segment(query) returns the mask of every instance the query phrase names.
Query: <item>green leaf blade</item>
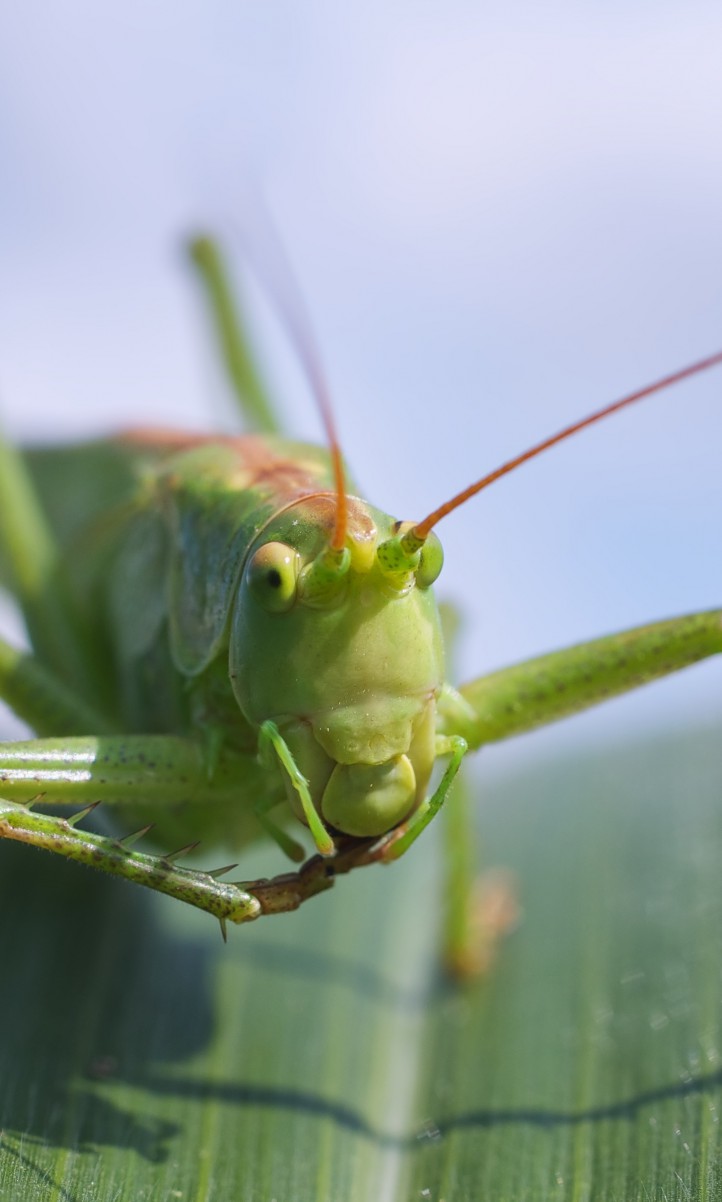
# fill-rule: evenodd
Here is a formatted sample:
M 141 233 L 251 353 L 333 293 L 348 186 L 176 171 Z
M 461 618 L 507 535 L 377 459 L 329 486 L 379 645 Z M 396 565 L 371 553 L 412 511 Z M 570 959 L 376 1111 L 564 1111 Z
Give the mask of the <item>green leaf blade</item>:
M 590 756 L 498 784 L 482 807 L 487 855 L 516 872 L 524 914 L 487 981 L 459 988 L 442 981 L 437 960 L 439 868 L 433 834 L 397 865 L 360 872 L 295 914 L 230 932 L 227 947 L 206 916 L 24 848 L 4 848 L 0 893 L 4 922 L 0 1057 L 0 1198 L 72 1202 L 121 1198 L 224 1202 L 227 1198 L 366 1202 L 368 1198 L 512 1202 L 716 1199 L 720 1196 L 722 885 L 721 753 L 714 731 Z M 276 851 L 250 857 L 241 870 L 276 870 Z

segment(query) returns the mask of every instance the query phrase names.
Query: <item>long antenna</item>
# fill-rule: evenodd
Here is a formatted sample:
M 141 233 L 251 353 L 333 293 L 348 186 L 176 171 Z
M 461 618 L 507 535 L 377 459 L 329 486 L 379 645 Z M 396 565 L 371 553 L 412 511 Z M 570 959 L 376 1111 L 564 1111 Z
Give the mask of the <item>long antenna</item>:
M 330 392 L 317 350 L 308 325 L 303 315 L 305 310 L 295 305 L 280 304 L 289 335 L 293 342 L 319 409 L 327 436 L 333 469 L 336 495 L 336 507 L 334 528 L 330 547 L 337 552 L 344 548 L 348 522 L 346 495 L 342 456 L 333 413 Z
M 419 523 L 412 527 L 403 538 L 408 541 L 409 548 L 423 544 L 431 529 L 442 519 L 492 483 L 551 447 L 591 425 L 634 403 L 690 377 L 722 363 L 722 352 L 719 352 L 666 376 L 654 383 L 636 391 L 576 422 L 566 427 L 556 434 L 542 441 L 469 486 L 433 511 Z
M 252 239 L 244 236 L 243 231 L 233 222 L 243 242 L 245 255 L 276 309 L 297 354 L 311 391 L 319 410 L 327 437 L 332 464 L 336 497 L 335 523 L 331 541 L 331 549 L 340 552 L 344 547 L 348 523 L 345 481 L 341 449 L 334 418 L 330 392 L 301 290 L 267 205 L 260 203 L 254 205 L 255 218 L 262 223 L 262 229 L 255 231 Z M 257 251 L 260 242 L 263 246 L 262 254 Z

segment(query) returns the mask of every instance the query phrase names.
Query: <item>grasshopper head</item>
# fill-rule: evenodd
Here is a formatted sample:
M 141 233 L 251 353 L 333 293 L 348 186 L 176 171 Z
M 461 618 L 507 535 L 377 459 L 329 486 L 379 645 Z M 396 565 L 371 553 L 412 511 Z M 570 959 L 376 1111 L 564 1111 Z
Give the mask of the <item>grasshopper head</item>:
M 438 611 L 430 586 L 441 568 L 441 549 L 434 535 L 412 565 L 384 559 L 383 550 L 399 531 L 398 523 L 355 498 L 347 497 L 348 523 L 343 549 L 334 550 L 330 536 L 337 502 L 334 495 L 318 493 L 280 512 L 251 548 L 243 571 L 233 617 L 230 647 L 230 675 L 235 696 L 245 717 L 257 728 L 269 718 L 278 726 L 309 786 L 316 809 L 329 826 L 345 834 L 368 837 L 384 834 L 406 818 L 423 799 L 434 760 L 435 701 L 443 679 L 443 655 Z M 288 799 L 299 817 L 303 817 L 295 791 L 288 781 Z

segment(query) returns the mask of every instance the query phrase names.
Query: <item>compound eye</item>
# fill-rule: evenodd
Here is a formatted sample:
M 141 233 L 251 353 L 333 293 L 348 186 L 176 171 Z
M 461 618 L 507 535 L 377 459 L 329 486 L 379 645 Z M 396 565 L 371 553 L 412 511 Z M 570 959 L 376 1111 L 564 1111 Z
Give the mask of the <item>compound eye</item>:
M 267 611 L 275 613 L 283 612 L 291 608 L 296 598 L 297 590 L 297 581 L 301 565 L 301 557 L 293 548 L 278 542 L 269 542 L 258 549 L 251 559 L 248 570 L 248 584 L 255 598 Z
M 416 572 L 416 582 L 419 588 L 427 588 L 434 583 L 439 575 L 443 565 L 443 552 L 441 544 L 436 534 L 432 530 L 421 549 L 419 566 Z

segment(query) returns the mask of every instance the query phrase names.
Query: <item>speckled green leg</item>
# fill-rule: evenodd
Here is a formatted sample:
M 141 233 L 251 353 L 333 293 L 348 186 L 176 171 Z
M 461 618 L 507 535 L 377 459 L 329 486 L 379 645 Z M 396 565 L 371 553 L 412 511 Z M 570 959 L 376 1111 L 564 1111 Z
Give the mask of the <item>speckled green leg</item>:
M 32 811 L 28 806 L 0 798 L 0 836 L 54 852 L 76 862 L 94 867 L 186 902 L 212 914 L 220 920 L 223 928 L 226 919 L 239 924 L 257 918 L 262 912 L 261 903 L 240 885 L 223 882 L 216 878 L 230 869 L 225 868 L 209 872 L 185 869 L 175 865 L 170 857 L 157 857 L 134 851 L 130 845 L 135 836 L 130 836 L 126 841 L 75 829 L 74 823 L 80 820 L 89 810 L 82 811 L 69 820 Z
M 247 922 L 261 914 L 261 904 L 240 886 L 219 882 L 214 875 L 176 867 L 168 857 L 157 857 L 133 851 L 130 846 L 145 829 L 123 840 L 75 829 L 75 825 L 99 800 L 120 805 L 139 801 L 176 802 L 184 798 L 212 801 L 232 795 L 239 765 L 221 759 L 210 783 L 202 747 L 183 739 L 160 736 L 57 736 L 50 738 L 0 744 L 0 837 L 53 851 L 69 859 L 104 870 L 183 900 L 214 914 L 221 921 Z M 39 730 L 73 731 L 104 726 L 103 721 L 30 654 L 20 652 L 0 639 L 0 693 L 19 715 Z M 31 810 L 34 801 L 85 807 L 68 820 Z
M 204 872 L 179 867 L 173 862 L 196 845 L 160 857 L 135 851 L 132 845 L 151 828 L 146 827 L 121 839 L 76 829 L 76 825 L 99 801 L 118 806 L 129 804 L 157 809 L 161 816 L 165 806 L 184 802 L 227 803 L 236 797 L 239 774 L 244 771 L 237 755 L 220 755 L 212 781 L 208 777 L 203 745 L 172 736 L 108 736 L 32 740 L 0 744 L 0 836 L 49 851 L 178 898 L 218 917 L 223 928 L 226 920 L 241 924 L 262 915 L 295 909 L 308 899 L 331 887 L 335 876 L 368 861 L 364 856 L 369 843 L 355 841 L 330 863 L 320 855 L 312 858 L 297 872 L 252 882 L 220 882 L 217 878 L 231 869 Z M 33 807 L 36 803 L 85 807 L 67 819 L 38 812 Z
M 209 779 L 204 749 L 201 743 L 175 736 L 156 735 L 140 736 L 111 735 L 107 736 L 83 736 L 0 743 L 0 794 L 8 800 L 24 804 L 41 798 L 44 804 L 75 806 L 98 802 L 120 806 L 141 803 L 161 807 L 165 804 L 232 802 L 237 795 L 239 775 L 243 772 L 243 758 L 227 753 L 220 756 L 213 777 Z
M 265 915 L 284 913 L 299 908 L 302 904 L 333 886 L 336 877 L 382 859 L 381 850 L 385 843 L 347 839 L 330 858 L 317 855 L 306 861 L 298 871 L 258 880 L 237 882 L 219 880 L 236 866 L 232 865 L 205 872 L 180 867 L 174 862 L 195 845 L 164 856 L 153 856 L 133 850 L 133 844 L 148 831 L 147 827 L 120 840 L 79 829 L 75 826 L 95 807 L 89 806 L 67 819 L 37 812 L 31 807 L 0 797 L 0 837 L 51 851 L 73 861 L 101 870 L 168 895 L 208 912 L 219 919 L 224 936 L 226 922 L 244 923 Z
M 0 695 L 37 731 L 65 731 L 52 737 L 0 743 L 0 837 L 50 851 L 177 898 L 217 916 L 225 933 L 225 921 L 247 922 L 261 915 L 291 911 L 333 885 L 335 877 L 377 860 L 371 841 L 348 840 L 331 857 L 313 856 L 298 871 L 246 883 L 217 880 L 230 868 L 206 872 L 178 867 L 173 861 L 191 847 L 161 857 L 133 850 L 133 844 L 149 830 L 148 826 L 121 839 L 77 829 L 76 824 L 99 802 L 120 807 L 128 805 L 157 810 L 161 819 L 164 807 L 185 801 L 207 804 L 237 802 L 238 781 L 248 770 L 243 757 L 220 750 L 209 779 L 207 749 L 203 743 L 173 736 L 81 735 L 82 730 L 105 726 L 104 720 L 68 689 L 31 654 L 21 652 L 0 639 Z M 83 808 L 67 819 L 34 811 L 35 802 Z M 258 802 L 257 813 L 262 825 L 273 797 Z M 276 758 L 278 750 L 269 739 L 270 753 Z
M 722 650 L 722 610 L 716 609 L 643 626 L 526 661 L 465 684 L 459 690 L 445 689 L 439 705 L 443 730 L 463 735 L 471 749 L 524 732 L 572 714 L 685 667 Z

